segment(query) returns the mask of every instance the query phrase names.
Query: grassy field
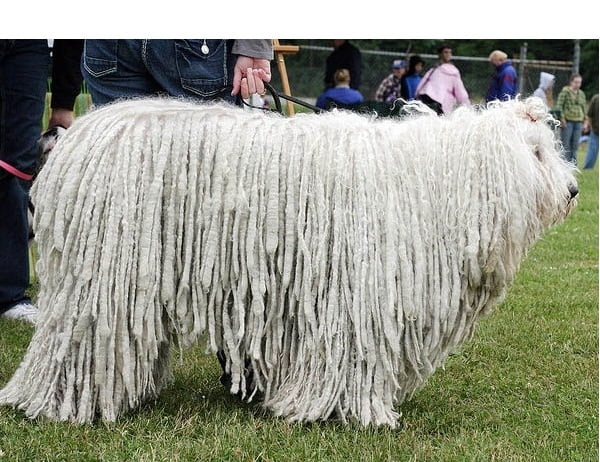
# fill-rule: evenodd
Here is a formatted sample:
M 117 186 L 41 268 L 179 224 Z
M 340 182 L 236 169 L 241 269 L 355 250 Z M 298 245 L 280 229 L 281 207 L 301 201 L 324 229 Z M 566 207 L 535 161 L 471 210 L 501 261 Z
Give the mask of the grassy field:
M 258 406 L 241 404 L 226 394 L 218 382 L 219 368 L 216 359 L 197 348 L 185 352 L 182 359 L 175 353 L 175 382 L 155 401 L 113 423 L 78 426 L 39 419 L 31 422 L 20 412 L 0 406 L 0 461 L 126 461 L 442 461 L 598 461 L 598 170 L 579 173 L 580 205 L 566 222 L 548 232 L 529 254 L 505 300 L 491 316 L 481 322 L 473 340 L 448 360 L 445 370 L 438 370 L 422 391 L 399 408 L 403 415 L 399 429 L 346 427 L 332 421 L 307 425 L 289 424 L 262 411 Z M 18 366 L 34 329 L 18 322 L 0 321 L 0 386 L 4 385 Z

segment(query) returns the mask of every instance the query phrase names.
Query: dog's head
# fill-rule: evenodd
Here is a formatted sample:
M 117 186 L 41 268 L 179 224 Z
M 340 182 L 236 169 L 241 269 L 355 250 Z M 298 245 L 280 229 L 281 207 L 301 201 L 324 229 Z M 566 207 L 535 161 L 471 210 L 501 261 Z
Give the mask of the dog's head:
M 66 128 L 59 126 L 55 126 L 45 131 L 38 140 L 38 152 L 36 166 L 33 177 L 33 181 L 37 176 L 46 162 L 49 155 L 62 135 L 66 132 Z M 34 204 L 30 201 L 28 205 L 28 212 L 29 234 L 28 239 L 30 245 L 34 239 L 33 222 Z
M 543 180 L 544 194 L 540 195 L 538 205 L 541 219 L 547 218 L 546 226 L 553 224 L 567 217 L 576 205 L 579 191 L 577 180 L 574 175 L 576 167 L 572 164 L 565 161 L 563 148 L 555 132 L 559 124 L 548 111 L 543 101 L 535 96 L 524 100 L 517 110 L 526 121 L 526 139 L 536 160 L 536 166 Z
M 542 100 L 536 97 L 530 97 L 523 100 L 518 99 L 505 102 L 488 103 L 488 122 L 487 127 L 496 147 L 494 155 L 506 155 L 513 159 L 512 175 L 503 179 L 505 183 L 511 184 L 513 189 L 511 200 L 530 203 L 531 209 L 537 217 L 537 223 L 544 229 L 565 219 L 574 208 L 579 190 L 575 175 L 576 169 L 574 165 L 565 161 L 561 144 L 556 132 L 557 122 L 549 112 Z

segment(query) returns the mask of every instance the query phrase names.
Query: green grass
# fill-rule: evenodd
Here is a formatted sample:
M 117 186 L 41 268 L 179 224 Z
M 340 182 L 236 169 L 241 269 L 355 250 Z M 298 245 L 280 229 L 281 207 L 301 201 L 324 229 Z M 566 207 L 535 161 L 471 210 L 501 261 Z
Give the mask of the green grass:
M 579 174 L 581 194 L 578 207 L 566 222 L 550 230 L 532 250 L 523 265 L 504 303 L 480 323 L 473 340 L 449 359 L 444 370 L 438 370 L 423 389 L 398 409 L 403 413 L 400 429 L 364 428 L 329 422 L 306 425 L 292 425 L 261 410 L 258 406 L 242 404 L 225 394 L 218 381 L 219 369 L 216 359 L 197 348 L 184 352 L 182 359 L 175 353 L 175 382 L 155 401 L 113 423 L 78 426 L 39 419 L 30 422 L 21 412 L 0 406 L 0 461 L 72 460 L 77 461 L 345 461 L 598 461 L 598 169 Z M 6 383 L 20 362 L 34 329 L 16 322 L 1 321 L 0 326 L 0 387 Z

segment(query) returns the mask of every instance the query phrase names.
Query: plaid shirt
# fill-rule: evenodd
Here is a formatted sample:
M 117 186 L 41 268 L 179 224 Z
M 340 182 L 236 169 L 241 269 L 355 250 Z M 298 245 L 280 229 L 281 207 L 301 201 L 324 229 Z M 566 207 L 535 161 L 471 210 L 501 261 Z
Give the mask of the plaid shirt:
M 556 108 L 561 111 L 561 120 L 576 122 L 583 122 L 586 117 L 586 98 L 583 91 L 579 90 L 575 93 L 566 85 L 561 91 L 558 96 Z
M 391 74 L 383 80 L 376 91 L 375 98 L 376 101 L 392 102 L 401 97 L 401 82 L 400 78 L 398 78 L 393 74 Z

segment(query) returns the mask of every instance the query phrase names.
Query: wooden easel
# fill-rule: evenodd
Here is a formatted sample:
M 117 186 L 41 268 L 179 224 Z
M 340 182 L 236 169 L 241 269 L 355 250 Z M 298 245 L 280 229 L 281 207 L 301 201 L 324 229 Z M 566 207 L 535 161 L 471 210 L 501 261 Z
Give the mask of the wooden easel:
M 281 77 L 283 93 L 286 95 L 291 96 L 291 92 L 284 59 L 284 54 L 296 54 L 299 50 L 299 46 L 293 45 L 280 45 L 279 40 L 277 39 L 273 39 L 273 48 L 279 72 Z M 287 101 L 288 115 L 294 115 L 294 106 L 291 101 Z

